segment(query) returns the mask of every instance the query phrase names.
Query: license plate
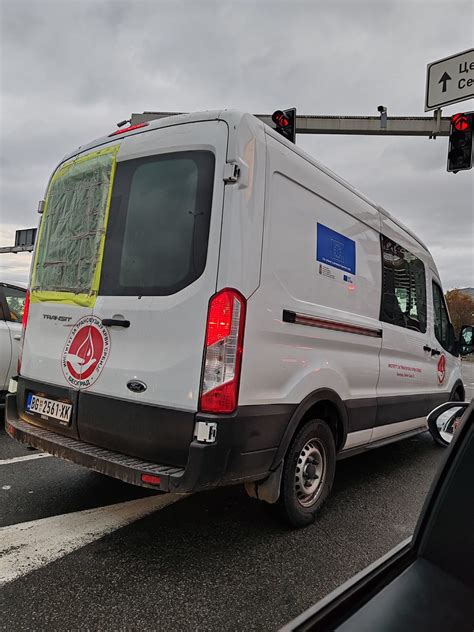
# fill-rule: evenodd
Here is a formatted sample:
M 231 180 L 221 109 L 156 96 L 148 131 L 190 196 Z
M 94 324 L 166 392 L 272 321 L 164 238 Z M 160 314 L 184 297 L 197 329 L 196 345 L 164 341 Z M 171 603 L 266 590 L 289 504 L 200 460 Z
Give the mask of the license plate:
M 32 413 L 39 415 L 43 418 L 47 419 L 51 418 L 57 420 L 63 424 L 68 424 L 71 418 L 72 404 L 50 399 L 30 393 L 27 395 L 26 411 Z

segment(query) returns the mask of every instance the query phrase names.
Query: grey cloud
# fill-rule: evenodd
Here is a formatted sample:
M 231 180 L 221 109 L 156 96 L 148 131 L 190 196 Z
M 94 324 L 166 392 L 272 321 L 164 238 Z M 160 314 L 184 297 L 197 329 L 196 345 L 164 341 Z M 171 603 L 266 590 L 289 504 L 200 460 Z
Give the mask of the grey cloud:
M 253 112 L 271 112 L 275 107 L 296 105 L 300 113 L 339 114 L 375 114 L 378 103 L 388 106 L 390 115 L 422 115 L 426 63 L 471 46 L 473 3 L 453 0 L 439 2 L 387 0 L 367 2 L 234 1 L 112 2 L 32 2 L 5 0 L 0 4 L 1 20 L 1 225 L 27 227 L 36 223 L 36 201 L 41 198 L 52 169 L 67 151 L 109 131 L 132 111 L 153 110 L 188 111 L 231 106 Z M 459 269 L 459 251 L 469 260 L 469 241 L 472 237 L 473 188 L 471 174 L 446 174 L 446 140 L 322 137 L 299 137 L 299 144 L 418 232 L 434 252 L 446 285 L 474 285 L 472 262 Z M 463 15 L 463 20 L 452 20 L 452 14 Z M 456 106 L 444 110 L 444 114 L 456 111 Z

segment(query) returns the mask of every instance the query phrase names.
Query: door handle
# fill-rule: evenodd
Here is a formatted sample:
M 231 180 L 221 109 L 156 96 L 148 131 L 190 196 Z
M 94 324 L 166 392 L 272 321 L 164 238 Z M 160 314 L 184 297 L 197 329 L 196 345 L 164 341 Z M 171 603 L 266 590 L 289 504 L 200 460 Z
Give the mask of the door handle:
M 20 341 L 21 339 L 21 335 L 19 334 L 17 334 L 13 336 L 14 340 Z
M 108 327 L 117 326 L 126 328 L 130 327 L 130 322 L 129 320 L 119 319 L 108 319 L 106 318 L 101 320 L 103 325 Z
M 436 349 L 432 349 L 431 351 L 431 355 L 434 356 L 438 356 L 442 353 L 440 351 Z
M 431 347 L 430 347 L 426 345 L 424 345 L 423 348 L 424 351 L 430 352 L 432 351 Z

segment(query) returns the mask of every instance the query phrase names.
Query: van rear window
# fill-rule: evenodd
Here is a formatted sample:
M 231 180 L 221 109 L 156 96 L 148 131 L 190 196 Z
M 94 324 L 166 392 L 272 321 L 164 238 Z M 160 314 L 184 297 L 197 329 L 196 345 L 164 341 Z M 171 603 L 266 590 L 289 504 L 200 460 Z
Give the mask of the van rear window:
M 214 155 L 207 151 L 185 151 L 131 160 L 118 163 L 116 172 L 106 239 L 100 289 L 100 295 L 170 295 L 189 285 L 201 275 L 205 267 L 207 254 L 214 174 Z
M 32 281 L 32 290 L 36 292 L 56 292 L 90 296 L 96 293 L 98 285 L 97 271 L 100 261 L 113 173 L 118 145 L 88 155 L 77 158 L 58 169 L 51 179 L 46 200 L 46 207 L 41 223 Z

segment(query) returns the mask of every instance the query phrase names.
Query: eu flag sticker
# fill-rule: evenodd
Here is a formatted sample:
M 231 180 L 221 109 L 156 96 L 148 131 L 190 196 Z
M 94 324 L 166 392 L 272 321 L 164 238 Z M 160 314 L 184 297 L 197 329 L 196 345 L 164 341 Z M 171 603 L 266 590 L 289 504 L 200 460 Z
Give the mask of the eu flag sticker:
M 355 241 L 317 222 L 316 260 L 349 273 L 356 274 L 356 245 Z

